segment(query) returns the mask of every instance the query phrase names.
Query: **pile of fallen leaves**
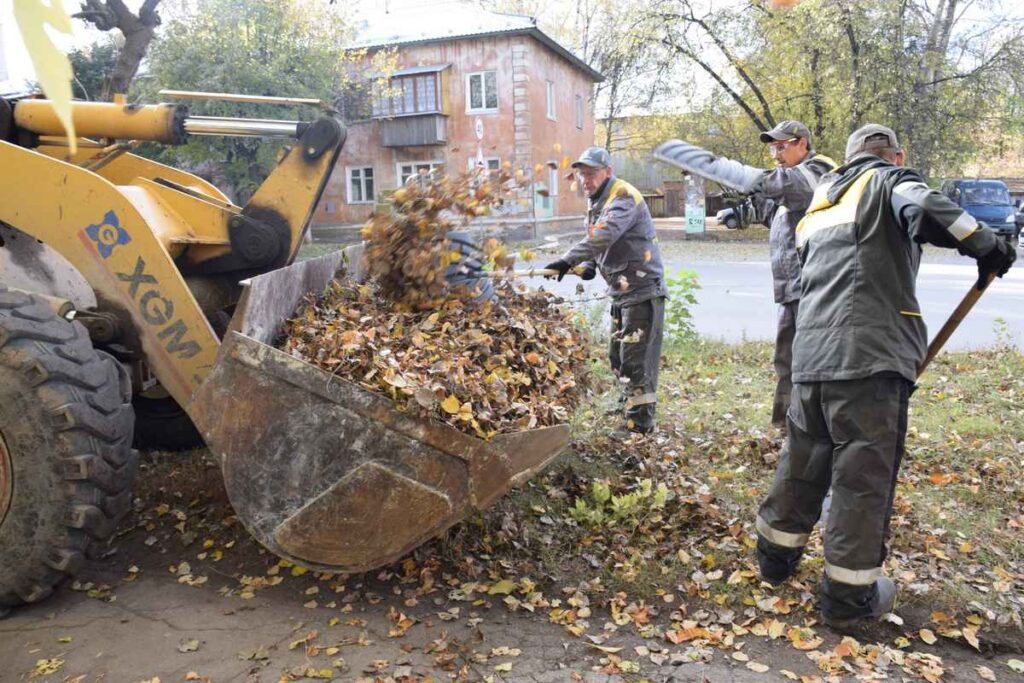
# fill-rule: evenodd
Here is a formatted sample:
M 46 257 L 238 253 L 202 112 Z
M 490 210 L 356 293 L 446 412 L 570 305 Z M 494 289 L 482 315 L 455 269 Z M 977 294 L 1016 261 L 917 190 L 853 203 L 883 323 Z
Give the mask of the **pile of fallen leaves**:
M 309 297 L 293 319 L 286 323 L 282 350 L 373 392 L 391 397 L 399 409 L 443 421 L 462 431 L 488 439 L 495 434 L 566 423 L 585 393 L 588 381 L 587 364 L 591 342 L 572 311 L 560 306 L 561 299 L 549 293 L 504 281 L 494 286 L 495 298 L 480 302 L 477 287 L 448 288 L 445 274 L 464 257 L 447 239 L 448 231 L 499 202 L 511 179 L 503 172 L 486 179 L 476 176 L 407 185 L 392 196 L 392 212 L 375 217 L 364 230 L 363 282 L 340 275 L 321 297 Z M 502 246 L 490 239 L 477 267 L 502 265 Z

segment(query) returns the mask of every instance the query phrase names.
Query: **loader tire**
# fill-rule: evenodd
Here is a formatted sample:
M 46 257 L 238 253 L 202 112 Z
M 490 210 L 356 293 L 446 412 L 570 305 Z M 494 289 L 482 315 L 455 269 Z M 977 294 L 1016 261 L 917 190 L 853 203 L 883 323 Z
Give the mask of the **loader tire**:
M 197 429 L 184 409 L 172 397 L 151 398 L 137 394 L 133 399 L 135 414 L 135 425 L 134 448 L 146 450 L 181 451 L 202 447 L 204 442 Z
M 84 326 L 58 317 L 42 299 L 0 287 L 0 610 L 45 599 L 58 583 L 77 572 L 84 563 L 89 545 L 110 535 L 131 505 L 131 488 L 138 457 L 131 447 L 134 418 L 130 402 L 131 388 L 127 372 L 114 358 L 93 348 Z

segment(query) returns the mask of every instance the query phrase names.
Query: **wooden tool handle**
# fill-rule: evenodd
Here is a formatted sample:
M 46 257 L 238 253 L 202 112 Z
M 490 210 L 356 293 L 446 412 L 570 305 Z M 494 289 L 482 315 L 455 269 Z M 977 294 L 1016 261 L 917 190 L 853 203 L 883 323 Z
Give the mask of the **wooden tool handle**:
M 486 273 L 486 277 L 497 278 L 509 277 L 513 278 L 520 277 L 539 277 L 556 276 L 560 273 L 557 269 L 535 268 L 536 269 L 491 271 Z
M 987 288 L 996 277 L 996 273 L 990 273 L 983 289 L 978 289 L 973 283 L 971 288 L 930 343 L 926 356 L 918 369 L 917 376 L 920 377 L 976 303 Z

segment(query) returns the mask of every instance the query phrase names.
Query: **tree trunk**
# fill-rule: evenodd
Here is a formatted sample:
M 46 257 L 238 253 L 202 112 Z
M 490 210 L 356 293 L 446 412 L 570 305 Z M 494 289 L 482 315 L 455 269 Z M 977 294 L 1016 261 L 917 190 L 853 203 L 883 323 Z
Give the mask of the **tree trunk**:
M 124 38 L 124 45 L 120 48 L 117 60 L 111 72 L 105 80 L 100 99 L 104 101 L 112 101 L 114 94 L 125 94 L 133 80 L 155 34 L 155 29 L 162 22 L 155 9 L 161 0 L 145 0 L 137 15 L 133 14 L 121 0 L 84 0 L 80 12 L 73 16 L 90 23 L 102 31 L 119 30 Z

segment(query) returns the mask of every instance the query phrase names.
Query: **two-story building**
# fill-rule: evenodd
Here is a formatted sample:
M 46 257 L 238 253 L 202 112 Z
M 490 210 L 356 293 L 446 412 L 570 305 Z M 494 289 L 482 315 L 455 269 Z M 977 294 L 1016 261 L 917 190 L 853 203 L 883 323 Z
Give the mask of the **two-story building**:
M 470 6 L 434 7 L 363 22 L 354 49 L 367 48 L 366 65 L 376 50 L 395 49 L 397 62 L 385 81 L 368 66 L 364 78 L 388 84 L 370 90 L 369 118 L 348 122 L 348 136 L 312 223 L 316 226 L 362 223 L 368 218 L 381 191 L 396 188 L 418 173 L 436 171 L 452 174 L 465 172 L 478 163 L 495 169 L 507 162 L 515 169 L 522 169 L 531 181 L 507 216 L 525 222 L 571 222 L 585 213 L 585 199 L 566 176 L 565 160 L 593 144 L 595 126 L 591 104 L 593 85 L 603 77 L 539 29 L 531 17 L 488 12 Z

